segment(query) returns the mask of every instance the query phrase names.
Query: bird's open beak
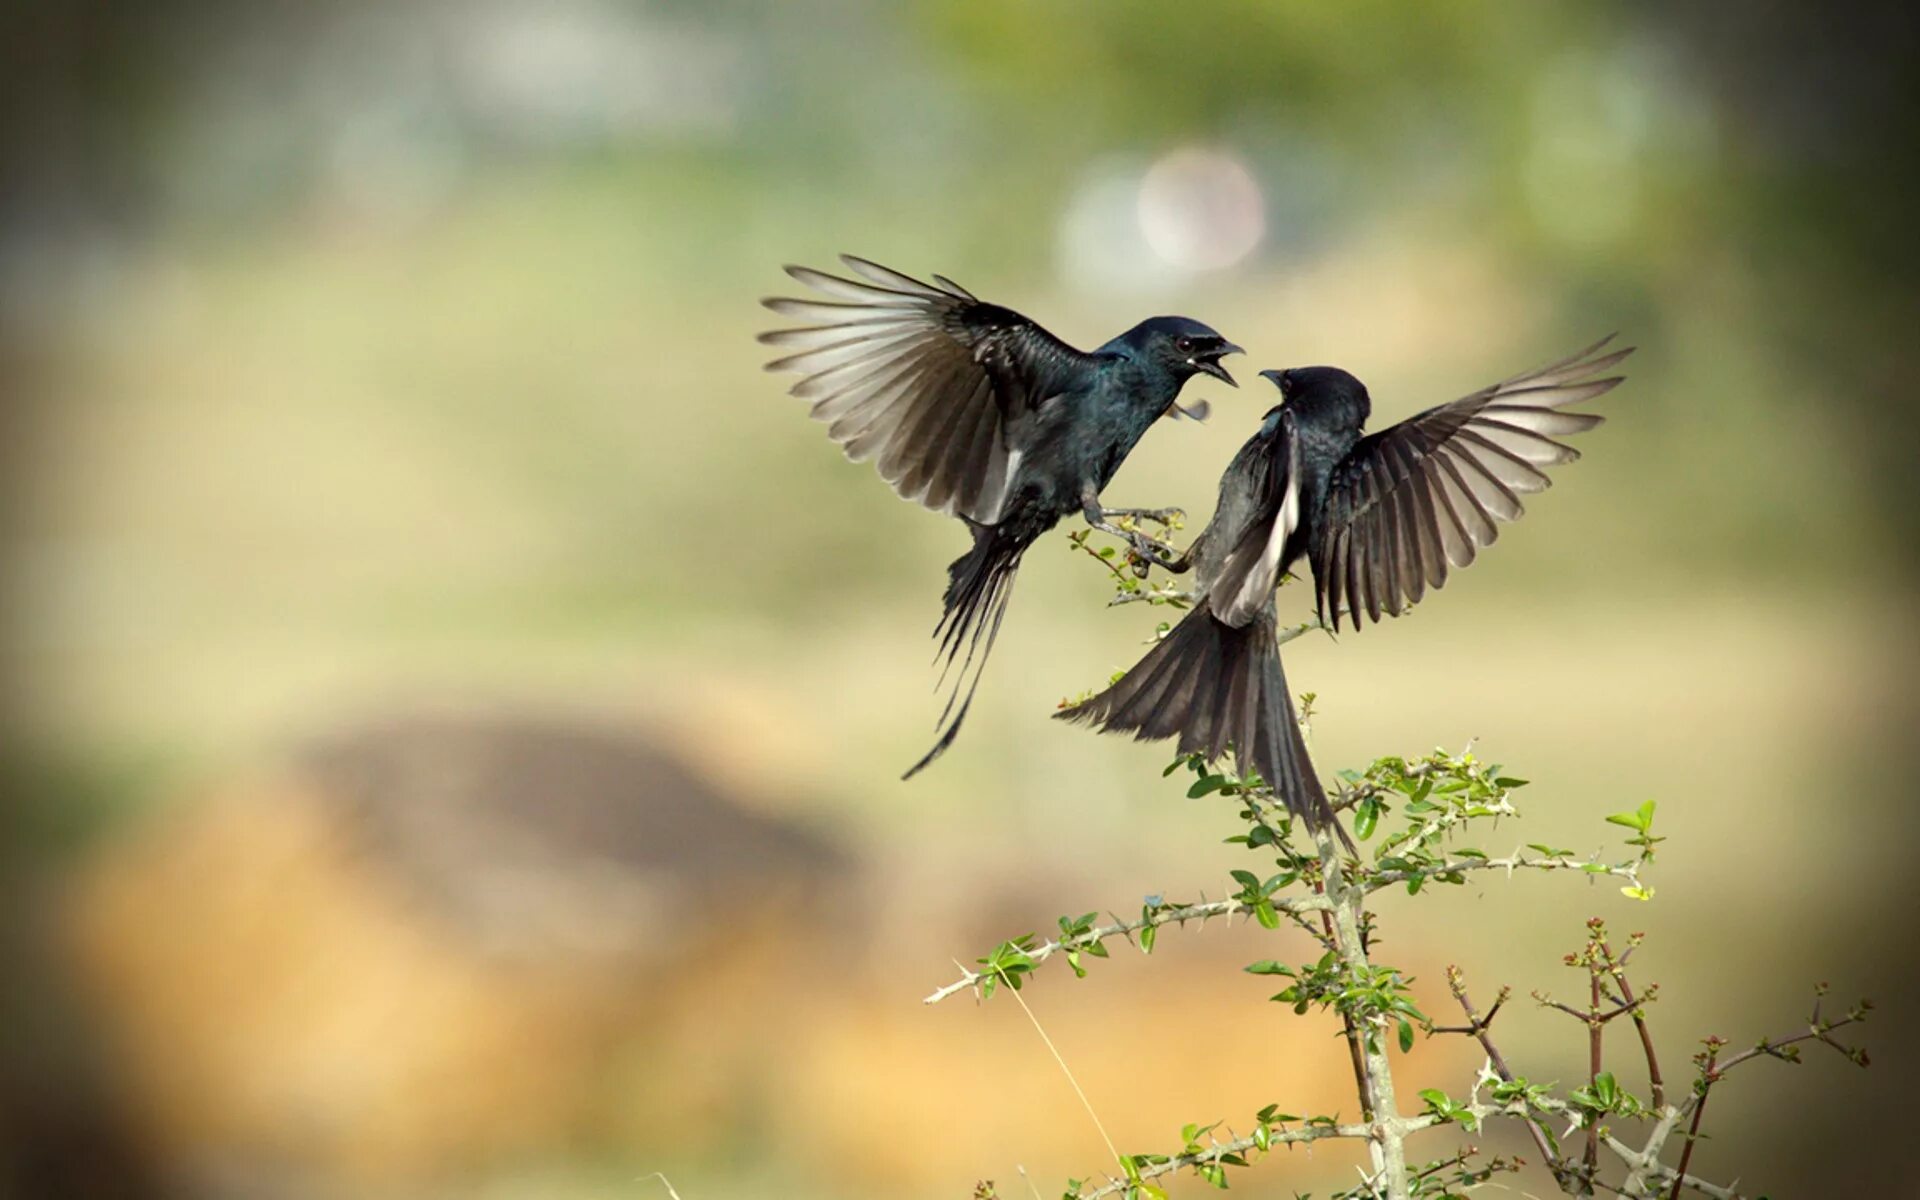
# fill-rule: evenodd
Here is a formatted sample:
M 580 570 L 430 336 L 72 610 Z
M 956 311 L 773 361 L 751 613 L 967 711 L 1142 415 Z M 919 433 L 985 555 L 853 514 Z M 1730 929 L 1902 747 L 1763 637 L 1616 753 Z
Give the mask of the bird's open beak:
M 1212 351 L 1205 357 L 1196 359 L 1193 364 L 1197 370 L 1221 380 L 1229 385 L 1237 388 L 1238 384 L 1220 363 L 1219 358 L 1231 353 L 1244 353 L 1243 349 L 1232 343 L 1225 342 L 1216 350 Z

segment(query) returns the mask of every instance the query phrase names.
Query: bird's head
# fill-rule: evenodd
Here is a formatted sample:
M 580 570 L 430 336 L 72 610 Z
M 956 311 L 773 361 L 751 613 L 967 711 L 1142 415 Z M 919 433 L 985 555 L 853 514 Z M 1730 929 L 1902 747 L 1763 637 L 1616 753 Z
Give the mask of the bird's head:
M 1356 426 L 1364 423 L 1370 414 L 1370 397 L 1364 384 L 1346 370 L 1327 366 L 1311 366 L 1286 369 L 1270 369 L 1259 372 L 1278 388 L 1286 405 L 1342 411 Z
M 1209 375 L 1235 387 L 1239 385 L 1218 361 L 1225 355 L 1244 352 L 1206 324 L 1184 317 L 1165 316 L 1153 318 L 1140 324 L 1123 337 L 1139 358 L 1161 367 L 1182 383 L 1196 373 Z

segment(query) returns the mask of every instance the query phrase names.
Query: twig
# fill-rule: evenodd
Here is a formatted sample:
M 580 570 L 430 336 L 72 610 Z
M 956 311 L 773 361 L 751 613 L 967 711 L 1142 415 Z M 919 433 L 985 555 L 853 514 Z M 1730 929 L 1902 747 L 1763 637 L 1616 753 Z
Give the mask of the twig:
M 1261 1142 L 1253 1135 L 1222 1142 L 1216 1141 L 1203 1151 L 1168 1157 L 1166 1161 L 1142 1166 L 1137 1173 L 1139 1180 L 1147 1180 L 1260 1148 Z M 1328 1139 L 1370 1140 L 1376 1135 L 1372 1124 L 1359 1123 L 1342 1125 L 1313 1124 L 1266 1134 L 1267 1146 L 1304 1144 Z M 1092 1191 L 1081 1192 L 1075 1200 L 1101 1200 L 1105 1197 L 1123 1193 L 1133 1182 L 1125 1179 L 1112 1179 Z M 1422 1116 L 1403 1122 L 1406 1132 L 1415 1132 L 1438 1123 L 1433 1118 Z
M 1648 1067 L 1651 1107 L 1657 1111 L 1665 1107 L 1664 1082 L 1655 1046 L 1644 1013 L 1644 1003 L 1636 997 L 1625 973 L 1627 960 L 1639 943 L 1639 935 L 1631 935 L 1628 948 L 1616 959 L 1604 937 L 1600 943 L 1609 973 L 1619 988 L 1621 1000 L 1629 1006 Z M 1657 984 L 1649 987 L 1644 1000 L 1650 1001 L 1656 992 Z
M 657 1179 L 663 1184 L 670 1200 L 680 1200 L 679 1195 L 664 1172 L 656 1172 L 640 1178 L 638 1182 L 644 1183 Z
M 1316 630 L 1328 630 L 1329 626 L 1323 623 L 1320 618 L 1316 617 L 1305 622 L 1278 630 L 1275 637 L 1275 645 L 1283 645 Z
M 1528 857 L 1522 850 L 1501 858 L 1483 858 L 1471 857 L 1444 861 L 1431 867 L 1409 870 L 1394 870 L 1371 873 L 1365 882 L 1369 892 L 1418 878 L 1424 879 L 1460 872 L 1501 869 L 1511 872 L 1522 869 L 1577 871 L 1596 876 L 1610 876 L 1625 879 L 1639 887 L 1638 865 L 1609 864 L 1597 859 L 1578 859 L 1568 855 Z
M 1169 587 L 1158 590 L 1144 590 L 1117 593 L 1108 603 L 1108 607 L 1113 607 L 1142 602 L 1150 603 L 1161 602 L 1183 609 L 1190 606 L 1198 597 L 1193 593 Z
M 1698 1137 L 1703 1114 L 1712 1084 L 1718 1077 L 1715 1070 L 1718 1047 L 1711 1047 L 1702 1070 L 1701 1086 L 1694 1103 L 1685 1144 L 1683 1148 L 1669 1200 L 1678 1200 Z
M 1463 1031 L 1474 1037 L 1486 1052 L 1491 1066 L 1503 1082 L 1512 1083 L 1516 1078 L 1490 1034 L 1491 1022 L 1510 994 L 1510 990 L 1502 987 L 1493 1006 L 1483 1016 L 1477 1013 L 1464 985 L 1464 977 L 1457 966 L 1449 965 L 1446 973 L 1450 990 L 1466 1015 L 1469 1023 Z M 1523 1106 L 1520 1116 L 1543 1160 L 1556 1179 L 1564 1185 L 1567 1169 L 1563 1161 L 1555 1152 L 1552 1141 L 1544 1126 Z M 1436 1029 L 1435 1033 L 1456 1031 L 1451 1029 Z
M 1871 1005 L 1864 1002 L 1856 1009 L 1838 1021 L 1822 1022 L 1817 1001 L 1816 1008 L 1807 1031 L 1785 1038 L 1764 1040 L 1754 1047 L 1736 1054 L 1718 1066 L 1716 1074 L 1723 1076 L 1734 1067 L 1758 1057 L 1764 1056 L 1796 1061 L 1793 1055 L 1780 1053 L 1783 1049 L 1805 1041 L 1816 1040 L 1828 1045 L 1852 1061 L 1865 1065 L 1865 1055 L 1857 1049 L 1846 1046 L 1830 1036 L 1832 1031 L 1864 1021 L 1866 1012 L 1871 1010 Z
M 1113 936 L 1129 936 L 1143 929 L 1192 920 L 1203 920 L 1240 913 L 1251 913 L 1254 907 L 1239 898 L 1187 905 L 1163 907 L 1138 920 L 1116 922 L 1088 930 L 1085 934 L 1065 941 L 1051 940 L 1024 952 L 1030 963 L 1036 966 L 1062 951 L 1083 949 Z M 963 967 L 961 978 L 934 991 L 924 998 L 923 1003 L 934 1004 L 977 985 L 996 972 L 976 972 Z M 1294 898 L 1267 898 L 1277 911 L 1298 914 L 1324 910 L 1330 905 L 1323 896 Z

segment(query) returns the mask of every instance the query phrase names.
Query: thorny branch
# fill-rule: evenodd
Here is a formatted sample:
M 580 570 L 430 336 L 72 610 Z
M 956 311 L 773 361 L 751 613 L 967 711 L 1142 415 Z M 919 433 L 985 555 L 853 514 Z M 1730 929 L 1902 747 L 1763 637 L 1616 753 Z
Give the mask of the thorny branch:
M 1306 1144 L 1329 1139 L 1370 1140 L 1374 1135 L 1373 1126 L 1363 1123 L 1341 1124 L 1309 1124 L 1296 1129 L 1271 1132 L 1263 1138 L 1256 1136 L 1236 1137 L 1224 1142 L 1212 1141 L 1204 1150 L 1177 1155 L 1138 1168 L 1132 1180 L 1111 1178 L 1092 1190 L 1078 1192 L 1074 1200 L 1101 1200 L 1105 1197 L 1123 1194 L 1138 1181 L 1150 1180 L 1182 1170 L 1224 1161 L 1230 1157 L 1275 1146 Z M 1427 1128 L 1439 1123 L 1435 1118 L 1419 1117 L 1409 1122 L 1409 1132 Z
M 1143 930 L 1237 914 L 1253 914 L 1258 906 L 1241 898 L 1191 904 L 1155 906 L 1139 920 L 1124 921 L 1117 918 L 1110 924 L 1090 928 L 1075 936 L 1051 940 L 1020 950 L 1027 967 L 1035 966 L 1062 952 L 1085 950 L 1115 936 L 1129 938 Z M 923 1003 L 932 1005 L 960 992 L 977 987 L 985 980 L 1002 976 L 1001 969 L 991 968 L 979 972 L 963 968 L 961 978 L 934 991 L 924 998 Z M 1329 906 L 1323 897 L 1303 897 L 1272 900 L 1274 910 L 1296 915 L 1323 910 Z

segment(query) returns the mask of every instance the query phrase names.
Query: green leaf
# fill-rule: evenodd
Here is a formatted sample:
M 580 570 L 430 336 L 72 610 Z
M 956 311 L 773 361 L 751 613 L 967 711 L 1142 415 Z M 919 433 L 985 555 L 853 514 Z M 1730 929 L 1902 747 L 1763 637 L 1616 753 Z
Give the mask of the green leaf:
M 1648 887 L 1632 886 L 1623 886 L 1620 890 L 1622 894 L 1630 898 L 1642 901 L 1650 901 L 1654 894 L 1654 889 Z
M 1262 897 L 1254 907 L 1254 914 L 1257 921 L 1262 927 L 1270 930 L 1278 928 L 1279 918 L 1272 900 Z
M 1370 796 L 1360 802 L 1356 809 L 1354 830 L 1357 838 L 1362 841 L 1368 840 L 1375 832 L 1382 807 L 1381 803 L 1377 797 Z
M 1187 794 L 1189 798 L 1199 798 L 1222 789 L 1228 781 L 1223 775 L 1208 774 L 1203 776 L 1190 786 Z
M 1414 1031 L 1412 1025 L 1407 1020 L 1401 1020 L 1398 1024 L 1398 1043 L 1402 1053 L 1410 1052 L 1414 1042 Z
M 1139 931 L 1139 938 L 1141 947 L 1144 953 L 1151 954 L 1156 940 L 1157 926 L 1146 926 Z
M 1629 828 L 1644 835 L 1650 830 L 1655 810 L 1655 802 L 1649 799 L 1633 812 L 1612 814 L 1605 818 L 1607 822 Z

